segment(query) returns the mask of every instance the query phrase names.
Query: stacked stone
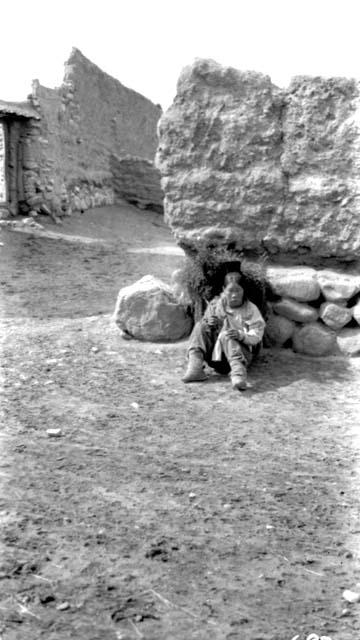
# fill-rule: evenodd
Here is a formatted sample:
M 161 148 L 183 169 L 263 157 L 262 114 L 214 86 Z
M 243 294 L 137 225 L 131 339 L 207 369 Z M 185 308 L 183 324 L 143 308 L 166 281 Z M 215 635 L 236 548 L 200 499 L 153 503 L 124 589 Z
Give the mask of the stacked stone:
M 360 355 L 360 275 L 322 269 L 317 270 L 310 267 L 291 267 L 269 266 L 266 271 L 267 284 L 275 299 L 269 303 L 269 317 L 267 323 L 266 335 L 269 343 L 276 346 L 290 346 L 297 352 L 314 356 L 322 356 L 339 353 L 350 356 Z
M 68 186 L 67 191 L 70 204 L 70 210 L 83 212 L 94 207 L 107 206 L 114 204 L 115 200 L 113 186 L 105 181 L 103 185 L 95 184 L 90 180 L 88 181 L 82 181 L 81 183 L 74 186 Z

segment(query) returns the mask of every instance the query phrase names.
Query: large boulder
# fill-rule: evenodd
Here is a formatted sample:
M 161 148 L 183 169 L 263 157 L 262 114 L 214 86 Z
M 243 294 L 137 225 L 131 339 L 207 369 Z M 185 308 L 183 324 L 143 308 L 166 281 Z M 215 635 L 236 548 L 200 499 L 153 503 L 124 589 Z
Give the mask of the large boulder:
M 116 323 L 126 336 L 148 341 L 175 341 L 187 337 L 191 331 L 193 322 L 185 307 L 177 301 L 170 287 L 155 277 L 147 275 L 131 285 L 121 289 L 118 296 L 114 317 Z
M 360 165 L 359 82 L 342 78 L 325 79 L 302 77 L 294 80 L 287 91 L 279 89 L 271 83 L 270 78 L 259 73 L 238 71 L 232 68 L 223 67 L 211 60 L 198 60 L 183 70 L 178 82 L 177 94 L 172 105 L 159 122 L 159 144 L 156 161 L 162 175 L 166 217 L 178 240 L 186 248 L 199 250 L 205 246 L 226 245 L 250 252 L 306 256 L 309 265 L 312 257 L 321 258 L 333 257 L 348 260 L 358 259 L 360 247 L 360 184 L 358 179 Z

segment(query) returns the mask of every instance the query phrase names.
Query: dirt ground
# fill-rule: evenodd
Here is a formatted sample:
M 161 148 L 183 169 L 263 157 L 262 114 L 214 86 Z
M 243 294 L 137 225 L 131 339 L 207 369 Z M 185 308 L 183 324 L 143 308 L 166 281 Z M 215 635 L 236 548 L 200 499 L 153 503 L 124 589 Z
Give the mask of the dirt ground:
M 2 367 L 1 496 L 2 546 L 0 566 L 0 640 L 304 640 L 311 633 L 337 640 L 360 640 L 360 602 L 348 604 L 343 597 L 344 588 L 360 592 L 359 448 L 360 359 L 308 359 L 288 352 L 265 351 L 250 373 L 252 387 L 243 393 L 232 392 L 228 378 L 212 375 L 206 383 L 185 386 L 181 381 L 186 343 L 160 344 L 123 341 L 111 318 L 119 288 L 151 272 L 167 281 L 182 259 L 159 215 L 124 206 L 96 210 L 67 219 L 61 227 L 41 219 L 53 238 L 1 229 L 1 361 Z M 61 437 L 48 437 L 46 429 L 61 429 Z

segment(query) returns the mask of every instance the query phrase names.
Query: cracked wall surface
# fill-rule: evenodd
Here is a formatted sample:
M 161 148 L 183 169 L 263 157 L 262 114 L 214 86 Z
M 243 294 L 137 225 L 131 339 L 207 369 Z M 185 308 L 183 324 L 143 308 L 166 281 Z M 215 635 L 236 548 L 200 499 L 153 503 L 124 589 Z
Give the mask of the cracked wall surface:
M 267 253 L 273 261 L 313 264 L 320 260 L 358 261 L 360 251 L 360 105 L 359 83 L 353 79 L 337 78 L 296 77 L 287 90 L 277 88 L 267 76 L 253 72 L 243 72 L 221 66 L 210 60 L 199 60 L 184 69 L 179 79 L 174 103 L 159 122 L 159 144 L 156 161 L 162 176 L 162 186 L 165 193 L 165 216 L 179 243 L 189 250 L 215 245 L 227 245 L 254 256 Z

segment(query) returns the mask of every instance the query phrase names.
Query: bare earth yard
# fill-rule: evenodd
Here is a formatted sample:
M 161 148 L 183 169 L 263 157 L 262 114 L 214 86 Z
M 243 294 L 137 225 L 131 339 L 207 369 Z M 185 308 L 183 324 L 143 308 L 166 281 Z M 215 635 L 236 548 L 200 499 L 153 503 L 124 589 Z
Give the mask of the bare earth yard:
M 337 640 L 360 640 L 360 603 L 348 604 L 342 597 L 344 588 L 360 592 L 360 361 L 332 358 L 320 360 L 300 357 L 287 352 L 266 351 L 251 372 L 252 388 L 242 394 L 232 391 L 228 379 L 213 375 L 204 384 L 184 385 L 181 381 L 186 343 L 158 344 L 123 341 L 111 318 L 119 288 L 151 272 L 166 281 L 182 260 L 160 215 L 126 205 L 93 211 L 67 219 L 60 228 L 44 220 L 54 237 L 1 230 L 1 350 L 2 384 L 1 476 L 0 640 L 264 640 L 304 640 L 311 632 Z M 61 437 L 49 437 L 45 430 L 61 428 Z M 146 249 L 153 252 L 129 253 L 128 249 Z

